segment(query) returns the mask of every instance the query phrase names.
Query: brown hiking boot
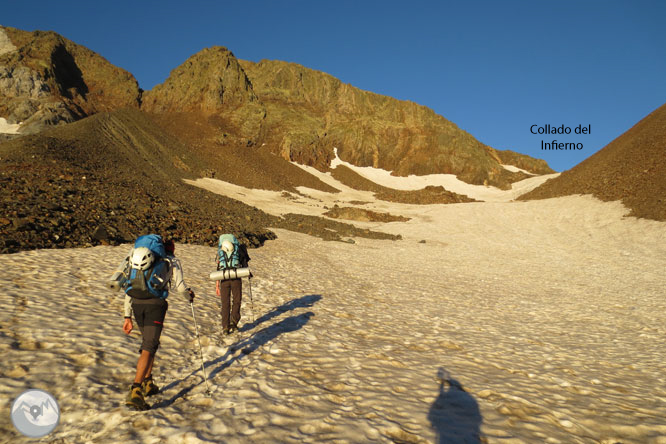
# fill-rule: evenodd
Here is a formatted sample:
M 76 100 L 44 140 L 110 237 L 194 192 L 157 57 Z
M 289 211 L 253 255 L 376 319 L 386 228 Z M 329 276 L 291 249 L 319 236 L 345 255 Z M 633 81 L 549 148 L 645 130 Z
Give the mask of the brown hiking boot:
M 137 387 L 131 386 L 130 390 L 126 399 L 126 405 L 128 408 L 141 411 L 150 409 L 150 407 L 145 401 L 142 388 L 141 386 Z
M 141 383 L 141 387 L 144 397 L 151 396 L 157 394 L 160 390 L 158 386 L 153 382 L 152 377 L 151 378 L 144 380 L 142 384 Z

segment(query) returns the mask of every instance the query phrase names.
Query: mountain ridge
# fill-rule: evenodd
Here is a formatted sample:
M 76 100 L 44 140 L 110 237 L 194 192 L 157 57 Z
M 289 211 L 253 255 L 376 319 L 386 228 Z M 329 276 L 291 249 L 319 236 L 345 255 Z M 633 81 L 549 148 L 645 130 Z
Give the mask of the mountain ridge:
M 522 177 L 503 168 L 496 152 L 427 107 L 358 89 L 325 73 L 287 62 L 267 61 L 256 63 L 239 60 L 226 47 L 216 46 L 199 51 L 173 70 L 165 82 L 148 91 L 141 90 L 132 74 L 114 67 L 99 55 L 52 32 L 29 32 L 3 27 L 0 31 L 6 33 L 16 49 L 0 55 L 0 66 L 29 69 L 32 80 L 46 84 L 49 94 L 38 103 L 26 94 L 0 104 L 0 114 L 11 124 L 23 122 L 31 110 L 35 115 L 43 108 L 48 108 L 47 116 L 36 119 L 44 126 L 77 120 L 95 113 L 130 106 L 152 113 L 200 112 L 218 117 L 217 129 L 226 135 L 226 146 L 268 145 L 270 150 L 286 159 L 327 171 L 333 156 L 333 148 L 338 147 L 341 158 L 360 166 L 378 166 L 392 171 L 396 175 L 443 173 L 455 174 L 468 183 L 494 185 L 505 189 Z M 528 169 L 537 162 L 524 155 L 524 167 Z M 283 94 L 278 94 L 267 85 L 280 86 Z M 12 77 L 13 71 L 3 77 L 5 82 Z M 37 125 L 32 125 L 30 132 L 36 132 Z M 45 64 L 47 71 L 37 70 Z M 0 73 L 0 90 L 3 79 Z
M 266 105 L 268 111 L 266 126 L 272 130 L 267 138 L 284 158 L 313 166 L 326 171 L 333 156 L 333 147 L 337 148 L 341 159 L 358 166 L 370 166 L 388 170 L 399 176 L 444 173 L 454 174 L 467 183 L 492 185 L 507 189 L 513 181 L 522 179 L 501 166 L 496 150 L 483 144 L 431 109 L 411 101 L 403 101 L 353 87 L 328 74 L 293 63 L 265 60 L 256 63 L 240 60 L 241 64 L 251 81 L 258 96 Z M 310 118 L 300 126 L 284 129 L 282 124 L 288 112 L 297 109 Z

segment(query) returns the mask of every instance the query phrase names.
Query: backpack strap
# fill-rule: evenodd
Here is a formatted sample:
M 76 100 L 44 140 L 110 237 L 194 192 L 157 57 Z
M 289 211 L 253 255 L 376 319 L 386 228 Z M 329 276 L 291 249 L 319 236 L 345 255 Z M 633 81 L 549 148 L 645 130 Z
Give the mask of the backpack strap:
M 227 256 L 226 252 L 223 251 L 222 253 L 224 256 L 225 269 L 226 268 L 232 268 L 233 260 L 233 254 L 231 255 L 227 258 Z
M 172 287 L 173 268 L 173 264 L 171 258 L 167 255 L 165 258 L 168 268 L 168 281 L 169 289 L 173 288 Z

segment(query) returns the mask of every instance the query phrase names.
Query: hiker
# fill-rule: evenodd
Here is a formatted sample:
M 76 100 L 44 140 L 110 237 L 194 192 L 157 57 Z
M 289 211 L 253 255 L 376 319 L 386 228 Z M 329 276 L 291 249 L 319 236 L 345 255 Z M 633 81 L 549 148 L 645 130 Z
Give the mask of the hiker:
M 155 354 L 160 344 L 159 340 L 168 306 L 166 299 L 170 288 L 182 297 L 189 295 L 190 305 L 196 294 L 184 283 L 182 265 L 174 255 L 175 247 L 173 240 L 162 241 L 160 235 L 145 235 L 138 238 L 129 257 L 129 270 L 126 288 L 123 331 L 128 335 L 133 330 L 132 313 L 142 334 L 142 341 L 134 380 L 126 400 L 126 406 L 138 410 L 146 410 L 150 408 L 144 398 L 159 393 L 159 388 L 153 380 L 152 370 L 154 363 Z
M 222 332 L 227 335 L 231 334 L 238 329 L 238 325 L 241 316 L 240 311 L 242 295 L 242 282 L 241 278 L 228 279 L 216 281 L 216 293 L 221 299 Z M 218 244 L 218 251 L 216 256 L 217 270 L 234 269 L 247 267 L 250 259 L 245 245 L 240 244 L 236 237 L 232 234 L 224 234 L 219 237 Z

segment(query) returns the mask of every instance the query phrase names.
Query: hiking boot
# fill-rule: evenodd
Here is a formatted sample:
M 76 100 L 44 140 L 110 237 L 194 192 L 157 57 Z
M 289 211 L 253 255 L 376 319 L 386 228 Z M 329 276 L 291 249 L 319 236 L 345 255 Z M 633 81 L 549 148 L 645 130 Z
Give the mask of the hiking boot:
M 141 383 L 141 387 L 144 397 L 151 396 L 157 394 L 160 390 L 158 386 L 153 382 L 152 377 L 151 378 L 144 380 L 142 384 Z
M 145 402 L 143 392 L 141 386 L 131 386 L 130 390 L 126 399 L 126 405 L 128 408 L 141 411 L 150 409 L 150 406 Z

